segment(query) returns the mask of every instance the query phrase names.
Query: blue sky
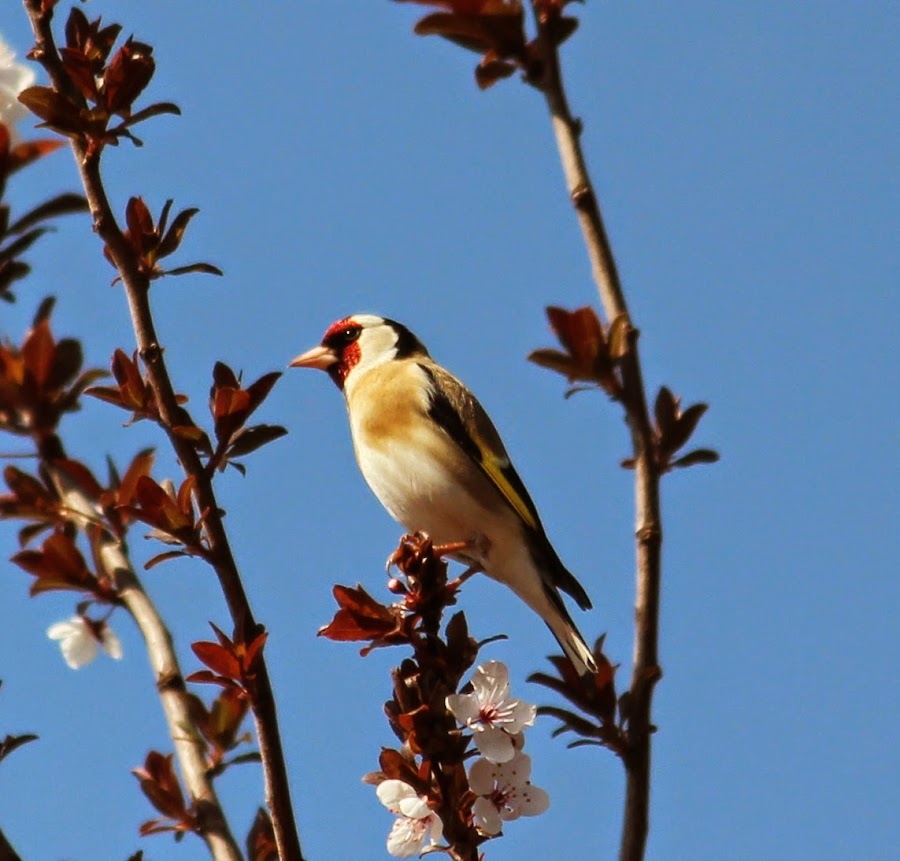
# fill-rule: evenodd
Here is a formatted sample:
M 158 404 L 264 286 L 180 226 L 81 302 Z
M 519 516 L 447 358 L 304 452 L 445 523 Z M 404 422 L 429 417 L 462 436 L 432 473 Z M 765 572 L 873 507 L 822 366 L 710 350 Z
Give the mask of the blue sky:
M 595 3 L 574 7 L 582 28 L 564 48 L 565 74 L 641 341 L 647 383 L 712 405 L 695 441 L 721 450 L 722 463 L 673 475 L 664 482 L 663 680 L 656 691 L 653 819 L 648 859 L 886 859 L 896 857 L 899 692 L 896 685 L 897 511 L 897 291 L 898 7 L 887 2 Z M 541 309 L 597 301 L 541 99 L 514 78 L 480 94 L 471 77 L 476 55 L 409 32 L 420 9 L 383 2 L 308 4 L 108 3 L 86 6 L 154 45 L 159 70 L 148 98 L 177 101 L 185 114 L 143 126 L 145 147 L 108 152 L 105 173 L 119 211 L 130 194 L 200 208 L 178 259 L 214 261 L 227 277 L 192 276 L 153 286 L 158 322 L 176 382 L 202 416 L 212 363 L 221 358 L 253 379 L 313 345 L 330 322 L 354 310 L 381 313 L 408 323 L 439 360 L 468 382 L 494 418 L 560 554 L 592 595 L 596 609 L 576 619 L 588 637 L 606 630 L 609 654 L 627 668 L 632 646 L 632 478 L 616 465 L 628 450 L 621 416 L 601 395 L 562 399 L 564 381 L 523 361 L 528 350 L 553 343 Z M 356 473 L 341 398 L 325 376 L 292 370 L 275 388 L 261 416 L 292 431 L 249 461 L 249 476 L 225 475 L 218 488 L 253 606 L 271 633 L 267 654 L 274 677 L 302 838 L 310 859 L 380 858 L 391 819 L 360 779 L 393 738 L 381 713 L 396 652 L 358 658 L 355 648 L 314 637 L 333 612 L 332 584 L 362 582 L 381 595 L 383 561 L 400 534 Z M 0 765 L 0 826 L 25 858 L 124 858 L 140 846 L 148 859 L 202 859 L 206 852 L 197 839 L 137 838 L 136 825 L 153 814 L 128 771 L 167 739 L 138 635 L 124 615 L 113 617 L 127 656 L 70 672 L 44 630 L 73 609 L 66 595 L 26 599 L 27 576 L 8 564 L 0 581 L 0 734 L 33 731 L 42 737 Z M 529 736 L 534 781 L 552 795 L 547 815 L 515 823 L 487 851 L 487 859 L 612 858 L 617 848 L 623 784 L 620 765 L 604 750 L 567 750 L 541 721 Z M 35 272 L 3 315 L 2 334 L 19 339 L 40 296 L 57 294 L 56 331 L 84 338 L 90 363 L 105 366 L 115 347 L 132 348 L 124 301 L 85 219 L 71 218 L 31 253 Z M 502 588 L 478 577 L 464 590 L 463 603 L 477 636 L 510 635 L 484 655 L 509 661 L 516 693 L 527 700 L 547 700 L 523 680 L 554 646 L 542 625 Z M 197 668 L 187 646 L 228 617 L 211 573 L 186 561 L 148 572 L 144 580 L 173 629 L 186 669 Z M 122 463 L 144 445 L 161 445 L 159 476 L 177 474 L 158 434 L 145 423 L 126 430 L 114 408 L 93 402 L 64 427 L 69 451 L 101 471 L 107 450 Z M 20 208 L 77 185 L 71 158 L 62 151 L 12 181 L 9 199 Z M 245 765 L 219 781 L 236 832 L 244 834 L 263 795 L 257 771 Z M 0 31 L 22 54 L 31 43 L 23 12 L 5 3 Z M 150 556 L 151 543 L 134 538 L 135 556 Z M 4 545 L 14 553 L 14 528 L 1 526 Z

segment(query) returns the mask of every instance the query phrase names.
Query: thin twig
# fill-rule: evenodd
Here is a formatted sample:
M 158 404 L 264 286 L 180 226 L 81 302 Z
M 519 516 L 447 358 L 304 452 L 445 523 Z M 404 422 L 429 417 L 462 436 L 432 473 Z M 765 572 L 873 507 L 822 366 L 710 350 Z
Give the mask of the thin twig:
M 127 298 L 139 353 L 147 369 L 148 377 L 159 408 L 160 420 L 185 473 L 195 478 L 194 497 L 199 510 L 206 513 L 204 527 L 212 558 L 211 562 L 220 582 L 234 625 L 250 632 L 257 628 L 230 546 L 211 481 L 191 443 L 172 432 L 172 428 L 184 422 L 184 413 L 177 403 L 156 333 L 149 302 L 149 279 L 140 271 L 135 254 L 127 242 L 113 214 L 100 174 L 98 153 L 89 156 L 85 141 L 74 136 L 70 140 L 89 205 L 95 231 L 104 243 L 120 274 Z M 266 796 L 281 861 L 302 861 L 303 857 L 291 804 L 289 783 L 279 731 L 274 697 L 264 657 L 260 656 L 252 698 L 254 715 L 266 787 Z M 41 0 L 24 0 L 36 39 L 34 57 L 46 68 L 55 89 L 77 104 L 85 104 L 62 67 L 51 29 L 52 9 L 43 10 Z
M 649 825 L 652 692 L 661 674 L 658 661 L 658 638 L 662 529 L 659 493 L 659 471 L 655 465 L 653 437 L 637 346 L 637 330 L 632 328 L 628 353 L 621 360 L 624 404 L 632 441 L 635 469 L 636 569 L 635 638 L 628 724 L 628 748 L 623 758 L 626 771 L 626 796 L 619 861 L 639 861 L 643 858 Z M 609 322 L 622 315 L 631 320 L 602 217 L 597 195 L 589 176 L 580 142 L 581 124 L 571 113 L 563 84 L 557 44 L 535 3 L 533 7 L 537 23 L 542 65 L 537 79 L 532 81 L 545 95 L 567 185 L 581 227 L 604 312 Z

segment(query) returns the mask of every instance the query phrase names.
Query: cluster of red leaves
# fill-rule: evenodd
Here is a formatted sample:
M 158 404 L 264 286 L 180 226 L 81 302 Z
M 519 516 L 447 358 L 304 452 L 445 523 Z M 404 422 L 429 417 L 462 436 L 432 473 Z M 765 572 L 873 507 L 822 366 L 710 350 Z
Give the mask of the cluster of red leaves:
M 338 641 L 369 641 L 369 645 L 360 651 L 363 656 L 375 648 L 402 644 L 417 645 L 434 635 L 444 609 L 455 604 L 462 580 L 447 581 L 447 566 L 428 538 L 418 535 L 404 536 L 398 548 L 389 559 L 389 566 L 396 566 L 403 578 L 392 578 L 387 585 L 390 591 L 399 596 L 399 601 L 386 605 L 376 600 L 359 584 L 355 587 L 336 585 L 332 592 L 340 608 L 330 623 L 319 629 L 319 635 Z
M 663 386 L 659 390 L 654 407 L 654 448 L 657 467 L 661 473 L 702 463 L 716 463 L 720 457 L 714 450 L 703 448 L 693 450 L 677 458 L 674 455 L 687 443 L 708 407 L 706 403 L 697 403 L 682 411 L 680 404 L 680 398 L 673 395 L 667 387 Z M 621 463 L 626 468 L 634 468 L 634 460 L 630 457 Z
M 92 542 L 92 547 L 98 551 L 94 553 L 94 562 L 98 573 L 92 572 L 71 537 L 60 530 L 47 537 L 39 549 L 25 549 L 13 556 L 10 560 L 35 578 L 28 593 L 33 597 L 44 592 L 64 590 L 81 592 L 91 595 L 93 599 L 102 603 L 116 604 L 118 600 L 112 573 L 105 571 L 97 540 Z
M 206 432 L 192 421 L 185 411 L 181 414 L 182 422 L 171 428 L 172 433 L 192 443 L 200 455 L 207 458 L 206 470 L 210 474 L 231 465 L 243 474 L 245 467 L 234 461 L 288 433 L 282 426 L 265 424 L 246 426 L 246 422 L 267 397 L 281 373 L 273 372 L 264 375 L 245 388 L 241 384 L 241 378 L 226 364 L 217 362 L 213 370 L 213 384 L 210 391 L 209 406 L 214 425 L 215 447 Z M 158 405 L 150 382 L 141 374 L 136 353 L 130 360 L 122 350 L 117 350 L 112 361 L 112 370 L 117 386 L 92 386 L 85 393 L 132 412 L 131 422 L 146 418 L 162 423 Z M 175 395 L 178 405 L 188 402 L 185 395 Z
M 510 76 L 520 68 L 530 80 L 538 78 L 535 71 L 540 55 L 537 39 L 527 40 L 523 6 L 521 0 L 398 0 L 398 2 L 412 2 L 441 9 L 427 15 L 418 21 L 413 30 L 420 35 L 439 35 L 467 49 L 483 55 L 475 71 L 476 81 L 480 89 L 486 89 L 499 80 Z M 574 32 L 578 24 L 577 20 L 563 15 L 562 10 L 569 0 L 534 0 L 539 25 L 554 45 L 560 44 Z
M 52 300 L 47 300 L 38 310 L 33 327 L 26 335 L 21 345 L 6 342 L 0 343 L 0 429 L 14 434 L 38 437 L 52 434 L 63 414 L 77 410 L 79 397 L 85 389 L 99 378 L 106 376 L 106 372 L 94 369 L 80 373 L 83 361 L 81 346 L 77 340 L 66 338 L 56 341 L 51 331 L 49 318 L 52 308 Z
M 210 390 L 209 403 L 210 412 L 213 419 L 216 444 L 214 451 L 206 437 L 200 437 L 201 452 L 209 455 L 207 471 L 224 470 L 229 464 L 244 474 L 244 466 L 234 461 L 287 434 L 285 427 L 277 425 L 262 424 L 246 426 L 246 422 L 265 399 L 280 376 L 280 372 L 267 373 L 245 388 L 241 387 L 241 378 L 226 364 L 217 362 L 213 370 L 213 384 Z M 196 428 L 188 428 L 183 430 L 190 438 L 197 439 Z
M 546 313 L 552 329 L 563 347 L 562 351 L 550 348 L 537 349 L 529 354 L 528 359 L 536 364 L 564 375 L 571 382 L 585 382 L 598 386 L 615 399 L 619 399 L 623 391 L 617 369 L 617 363 L 629 350 L 629 337 L 632 329 L 626 317 L 620 316 L 605 328 L 593 308 L 587 306 L 571 311 L 551 306 L 546 308 Z M 585 387 L 575 387 L 567 391 L 568 396 Z
M 188 704 L 193 722 L 206 746 L 207 770 L 211 776 L 218 776 L 228 767 L 235 764 L 260 761 L 259 753 L 255 751 L 246 752 L 228 759 L 227 755 L 243 744 L 251 741 L 250 732 L 239 733 L 249 709 L 249 703 L 246 697 L 238 690 L 232 687 L 224 687 L 208 710 L 200 698 L 192 694 L 188 694 Z
M 259 752 L 251 751 L 229 757 L 234 750 L 251 739 L 249 732 L 240 732 L 249 710 L 256 663 L 265 641 L 266 633 L 261 633 L 248 645 L 236 635 L 233 642 L 213 625 L 219 643 L 199 642 L 192 645 L 194 652 L 216 672 L 202 671 L 193 674 L 187 681 L 211 682 L 223 688 L 208 709 L 197 695 L 187 694 L 192 729 L 203 743 L 208 772 L 211 777 L 217 776 L 233 765 L 260 760 Z M 157 751 L 149 751 L 143 767 L 133 771 L 150 803 L 164 816 L 144 822 L 140 828 L 141 835 L 173 831 L 177 841 L 187 832 L 201 832 L 203 811 L 194 804 L 187 805 L 172 764 L 172 755 L 165 756 Z M 271 821 L 264 812 L 259 812 L 247 837 L 248 857 L 254 861 L 271 861 L 278 856 L 271 854 L 275 844 Z
M 15 219 L 11 218 L 10 207 L 4 203 L 0 204 L 0 299 L 9 302 L 14 301 L 11 285 L 31 272 L 30 267 L 21 257 L 37 239 L 50 229 L 42 223 L 57 216 L 70 213 L 87 211 L 87 203 L 82 195 L 71 193 L 62 193 L 48 200 Z M 49 140 L 38 140 L 23 142 L 12 145 L 9 129 L 0 121 L 0 201 L 4 195 L 8 177 L 25 166 L 59 148 L 64 142 Z
M 165 560 L 190 555 L 205 557 L 207 551 L 202 531 L 207 512 L 196 515 L 192 495 L 197 477 L 190 476 L 184 480 L 177 491 L 167 483 L 160 485 L 148 475 L 141 475 L 135 482 L 134 505 L 122 505 L 119 510 L 123 515 L 143 522 L 152 527 L 152 532 L 147 535 L 168 544 L 179 545 L 181 549 L 164 552 L 153 557 L 145 563 L 145 569 L 149 569 Z
M 142 197 L 131 197 L 126 205 L 124 238 L 133 250 L 139 271 L 150 281 L 167 275 L 176 276 L 196 272 L 221 276 L 223 272 L 217 267 L 207 262 L 199 262 L 164 270 L 158 261 L 176 252 L 182 242 L 188 223 L 200 211 L 196 208 L 188 208 L 178 213 L 169 225 L 168 221 L 173 199 L 166 200 L 156 224 Z M 116 266 L 108 246 L 104 246 L 104 254 L 111 265 Z M 113 283 L 119 281 L 118 276 Z
M 121 31 L 120 24 L 103 26 L 100 18 L 90 22 L 78 7 L 72 7 L 65 28 L 66 45 L 59 50 L 62 71 L 70 82 L 69 92 L 65 94 L 48 87 L 36 86 L 28 88 L 20 94 L 19 100 L 43 121 L 40 125 L 85 142 L 88 158 L 97 155 L 105 144 L 117 145 L 120 138 L 127 137 L 138 145 L 142 142 L 129 130 L 137 123 L 161 114 L 179 114 L 180 110 L 174 103 L 165 102 L 152 104 L 138 111 L 133 110 L 134 103 L 152 79 L 155 69 L 151 46 L 129 37 L 110 58 L 113 47 Z M 118 116 L 121 121 L 110 127 L 110 120 Z
M 135 351 L 130 359 L 121 349 L 117 349 L 113 356 L 111 366 L 116 386 L 93 386 L 84 390 L 87 394 L 132 412 L 131 423 L 144 419 L 149 419 L 157 422 L 161 421 L 159 408 L 154 391 L 148 379 L 143 376 L 138 365 L 138 357 Z M 176 394 L 176 402 L 180 405 L 186 403 L 188 399 L 185 395 Z
M 579 715 L 570 709 L 551 706 L 539 706 L 538 714 L 551 716 L 561 721 L 561 726 L 554 731 L 554 737 L 566 732 L 572 732 L 582 737 L 570 743 L 569 747 L 596 745 L 607 747 L 621 756 L 625 754 L 627 743 L 625 725 L 628 717 L 629 691 L 617 698 L 615 686 L 615 674 L 617 667 L 611 664 L 603 651 L 604 635 L 595 644 L 593 651 L 599 673 L 587 679 L 578 676 L 569 660 L 561 655 L 549 656 L 557 675 L 540 672 L 530 674 L 528 681 L 540 684 L 558 693 L 571 702 L 583 715 Z
M 145 821 L 140 827 L 140 834 L 144 836 L 169 832 L 173 833 L 176 841 L 181 840 L 186 833 L 200 833 L 202 829 L 202 808 L 195 803 L 187 804 L 174 768 L 172 754 L 167 755 L 151 750 L 147 755 L 143 766 L 132 770 L 143 792 L 153 806 L 163 816 Z M 246 843 L 248 861 L 279 861 L 271 819 L 266 811 L 260 808 L 248 833 Z M 237 762 L 237 758 L 229 764 Z
M 593 386 L 600 387 L 615 400 L 623 400 L 624 392 L 619 366 L 622 359 L 628 354 L 635 331 L 626 316 L 619 316 L 606 328 L 592 308 L 588 306 L 571 311 L 551 306 L 546 311 L 551 327 L 562 345 L 562 350 L 547 348 L 535 350 L 528 357 L 530 361 L 566 376 L 569 382 L 590 382 L 591 386 L 576 386 L 566 391 L 566 396 Z M 674 455 L 687 443 L 707 409 L 707 404 L 698 403 L 682 411 L 679 399 L 666 387 L 660 388 L 654 407 L 653 443 L 655 465 L 662 474 L 674 468 L 717 462 L 719 455 L 710 449 L 696 449 L 676 459 Z M 624 468 L 634 468 L 634 458 L 621 461 Z
M 464 764 L 470 739 L 457 731 L 455 720 L 446 707 L 447 696 L 458 691 L 462 678 L 476 662 L 480 644 L 470 637 L 463 612 L 456 612 L 441 633 L 443 611 L 454 604 L 463 578 L 449 582 L 446 563 L 426 536 L 406 536 L 390 560 L 400 574 L 388 582 L 389 589 L 399 600 L 385 606 L 360 587 L 335 586 L 334 594 L 340 608 L 332 621 L 320 630 L 320 635 L 339 641 L 369 641 L 361 654 L 366 654 L 373 648 L 392 645 L 409 645 L 414 654 L 393 671 L 393 695 L 384 708 L 393 731 L 401 743 L 401 749 L 383 749 L 379 762 L 381 770 L 367 775 L 366 780 L 374 785 L 392 777 L 403 780 L 416 789 L 442 819 L 445 839 L 456 847 L 469 846 L 472 850 L 483 841 L 471 824 L 471 806 L 474 798 L 469 790 Z
M 262 627 L 257 625 L 253 630 L 243 630 L 241 625 L 237 627 L 232 638 L 227 637 L 218 627 L 210 623 L 218 642 L 202 641 L 192 643 L 191 647 L 195 654 L 209 669 L 195 672 L 186 678 L 188 682 L 215 684 L 233 692 L 235 696 L 250 703 L 254 701 L 259 663 L 268 634 Z
M 0 496 L 0 518 L 26 520 L 28 524 L 20 530 L 19 541 L 23 547 L 45 529 L 67 530 L 74 519 L 84 520 L 84 513 L 71 511 L 60 496 L 59 479 L 64 480 L 68 487 L 76 489 L 91 505 L 97 518 L 96 524 L 120 539 L 133 519 L 129 512 L 136 499 L 137 485 L 141 478 L 149 475 L 154 459 L 153 451 L 148 449 L 138 453 L 121 477 L 114 465 L 110 461 L 108 482 L 104 487 L 82 462 L 58 457 L 52 461 L 53 476 L 47 463 L 42 463 L 37 476 L 32 476 L 10 465 L 5 468 L 3 475 L 10 492 Z
M 133 773 L 138 780 L 142 790 L 151 803 L 164 816 L 144 822 L 140 827 L 140 834 L 144 836 L 157 833 L 174 832 L 176 841 L 182 839 L 185 833 L 198 831 L 199 827 L 198 815 L 194 804 L 187 805 L 174 769 L 172 754 L 164 755 L 156 751 L 149 751 L 143 767 L 133 769 Z

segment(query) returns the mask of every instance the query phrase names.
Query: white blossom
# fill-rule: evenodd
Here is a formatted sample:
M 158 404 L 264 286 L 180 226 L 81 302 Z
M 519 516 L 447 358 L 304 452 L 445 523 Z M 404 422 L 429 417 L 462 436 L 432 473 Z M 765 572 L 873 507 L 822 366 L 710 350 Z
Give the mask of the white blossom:
M 425 848 L 426 844 L 432 845 L 440 841 L 442 834 L 442 825 L 440 819 L 429 807 L 425 797 L 419 795 L 413 787 L 403 781 L 396 779 L 388 779 L 379 784 L 376 791 L 378 798 L 385 807 L 398 816 L 388 836 L 386 843 L 388 852 L 395 857 L 405 858 L 417 855 Z
M 15 61 L 15 54 L 0 35 L 0 121 L 7 127 L 12 145 L 18 141 L 18 137 L 15 127 L 16 123 L 28 116 L 29 112 L 18 100 L 18 96 L 21 91 L 34 84 L 35 78 L 34 71 L 30 67 Z
M 500 832 L 503 821 L 511 821 L 523 816 L 534 816 L 545 812 L 549 806 L 549 795 L 543 790 L 530 783 L 531 764 L 530 757 L 518 751 L 511 760 L 503 763 L 494 763 L 485 758 L 478 759 L 471 767 L 469 773 L 469 788 L 478 796 L 473 805 L 473 816 L 476 827 L 485 834 L 493 836 Z
M 460 723 L 472 730 L 474 743 L 483 756 L 495 763 L 509 762 L 522 745 L 521 733 L 524 728 L 534 724 L 537 707 L 510 697 L 508 668 L 500 661 L 492 660 L 478 667 L 472 678 L 473 693 L 469 694 L 454 694 L 447 697 L 446 705 Z
M 119 638 L 106 622 L 94 622 L 82 616 L 75 616 L 67 621 L 57 622 L 48 628 L 47 635 L 50 639 L 58 640 L 64 658 L 68 666 L 73 669 L 78 669 L 92 662 L 97 656 L 98 643 L 110 657 L 117 660 L 122 658 L 122 647 Z

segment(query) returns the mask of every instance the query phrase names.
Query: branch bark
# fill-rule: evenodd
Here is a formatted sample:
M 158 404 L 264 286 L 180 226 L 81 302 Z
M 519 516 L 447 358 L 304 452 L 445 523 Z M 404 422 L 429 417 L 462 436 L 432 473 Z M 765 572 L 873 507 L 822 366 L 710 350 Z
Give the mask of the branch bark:
M 619 861 L 639 861 L 643 858 L 649 826 L 652 693 L 661 672 L 658 661 L 658 640 L 662 529 L 659 486 L 660 473 L 656 465 L 654 436 L 650 420 L 638 349 L 636 328 L 630 327 L 630 348 L 621 361 L 623 401 L 632 442 L 635 468 L 636 573 L 635 635 L 628 724 L 628 747 L 623 757 L 626 773 L 626 793 Z M 538 75 L 530 80 L 545 96 L 569 194 L 581 228 L 604 313 L 610 322 L 623 315 L 630 321 L 630 315 L 600 209 L 598 198 L 590 177 L 580 142 L 581 124 L 571 113 L 563 82 L 558 49 L 548 21 L 533 2 L 541 61 Z
M 143 637 L 176 756 L 185 785 L 195 806 L 200 826 L 199 834 L 206 843 L 212 858 L 216 861 L 243 861 L 243 855 L 231 832 L 208 773 L 203 743 L 196 730 L 186 696 L 187 692 L 170 633 L 134 570 L 123 542 L 107 532 L 102 535 L 100 554 L 107 572 L 113 574 L 119 597 L 137 625 Z M 44 461 L 62 498 L 81 528 L 102 520 L 102 511 L 95 511 L 93 505 L 62 471 L 55 469 L 52 461 Z
M 13 847 L 8 841 L 2 831 L 0 831 L 0 861 L 22 861 L 21 858 Z
M 172 428 L 183 423 L 183 411 L 178 405 L 156 332 L 149 301 L 149 280 L 140 270 L 134 253 L 120 229 L 106 194 L 100 173 L 99 152 L 90 154 L 86 142 L 80 137 L 71 137 L 70 142 L 89 205 L 95 231 L 105 244 L 120 274 L 127 299 L 138 349 L 145 366 L 159 409 L 161 423 L 185 473 L 195 478 L 194 498 L 199 511 L 208 513 L 203 523 L 210 551 L 210 561 L 217 575 L 235 626 L 252 633 L 258 627 L 248 601 L 226 533 L 211 480 L 192 445 L 172 432 Z M 251 697 L 265 780 L 266 796 L 281 861 L 304 861 L 290 798 L 290 790 L 278 725 L 274 696 L 264 656 L 261 656 Z M 54 88 L 74 104 L 84 106 L 84 100 L 67 75 L 61 63 L 51 28 L 52 8 L 43 8 L 42 0 L 23 0 L 37 42 L 32 55 L 47 70 Z

